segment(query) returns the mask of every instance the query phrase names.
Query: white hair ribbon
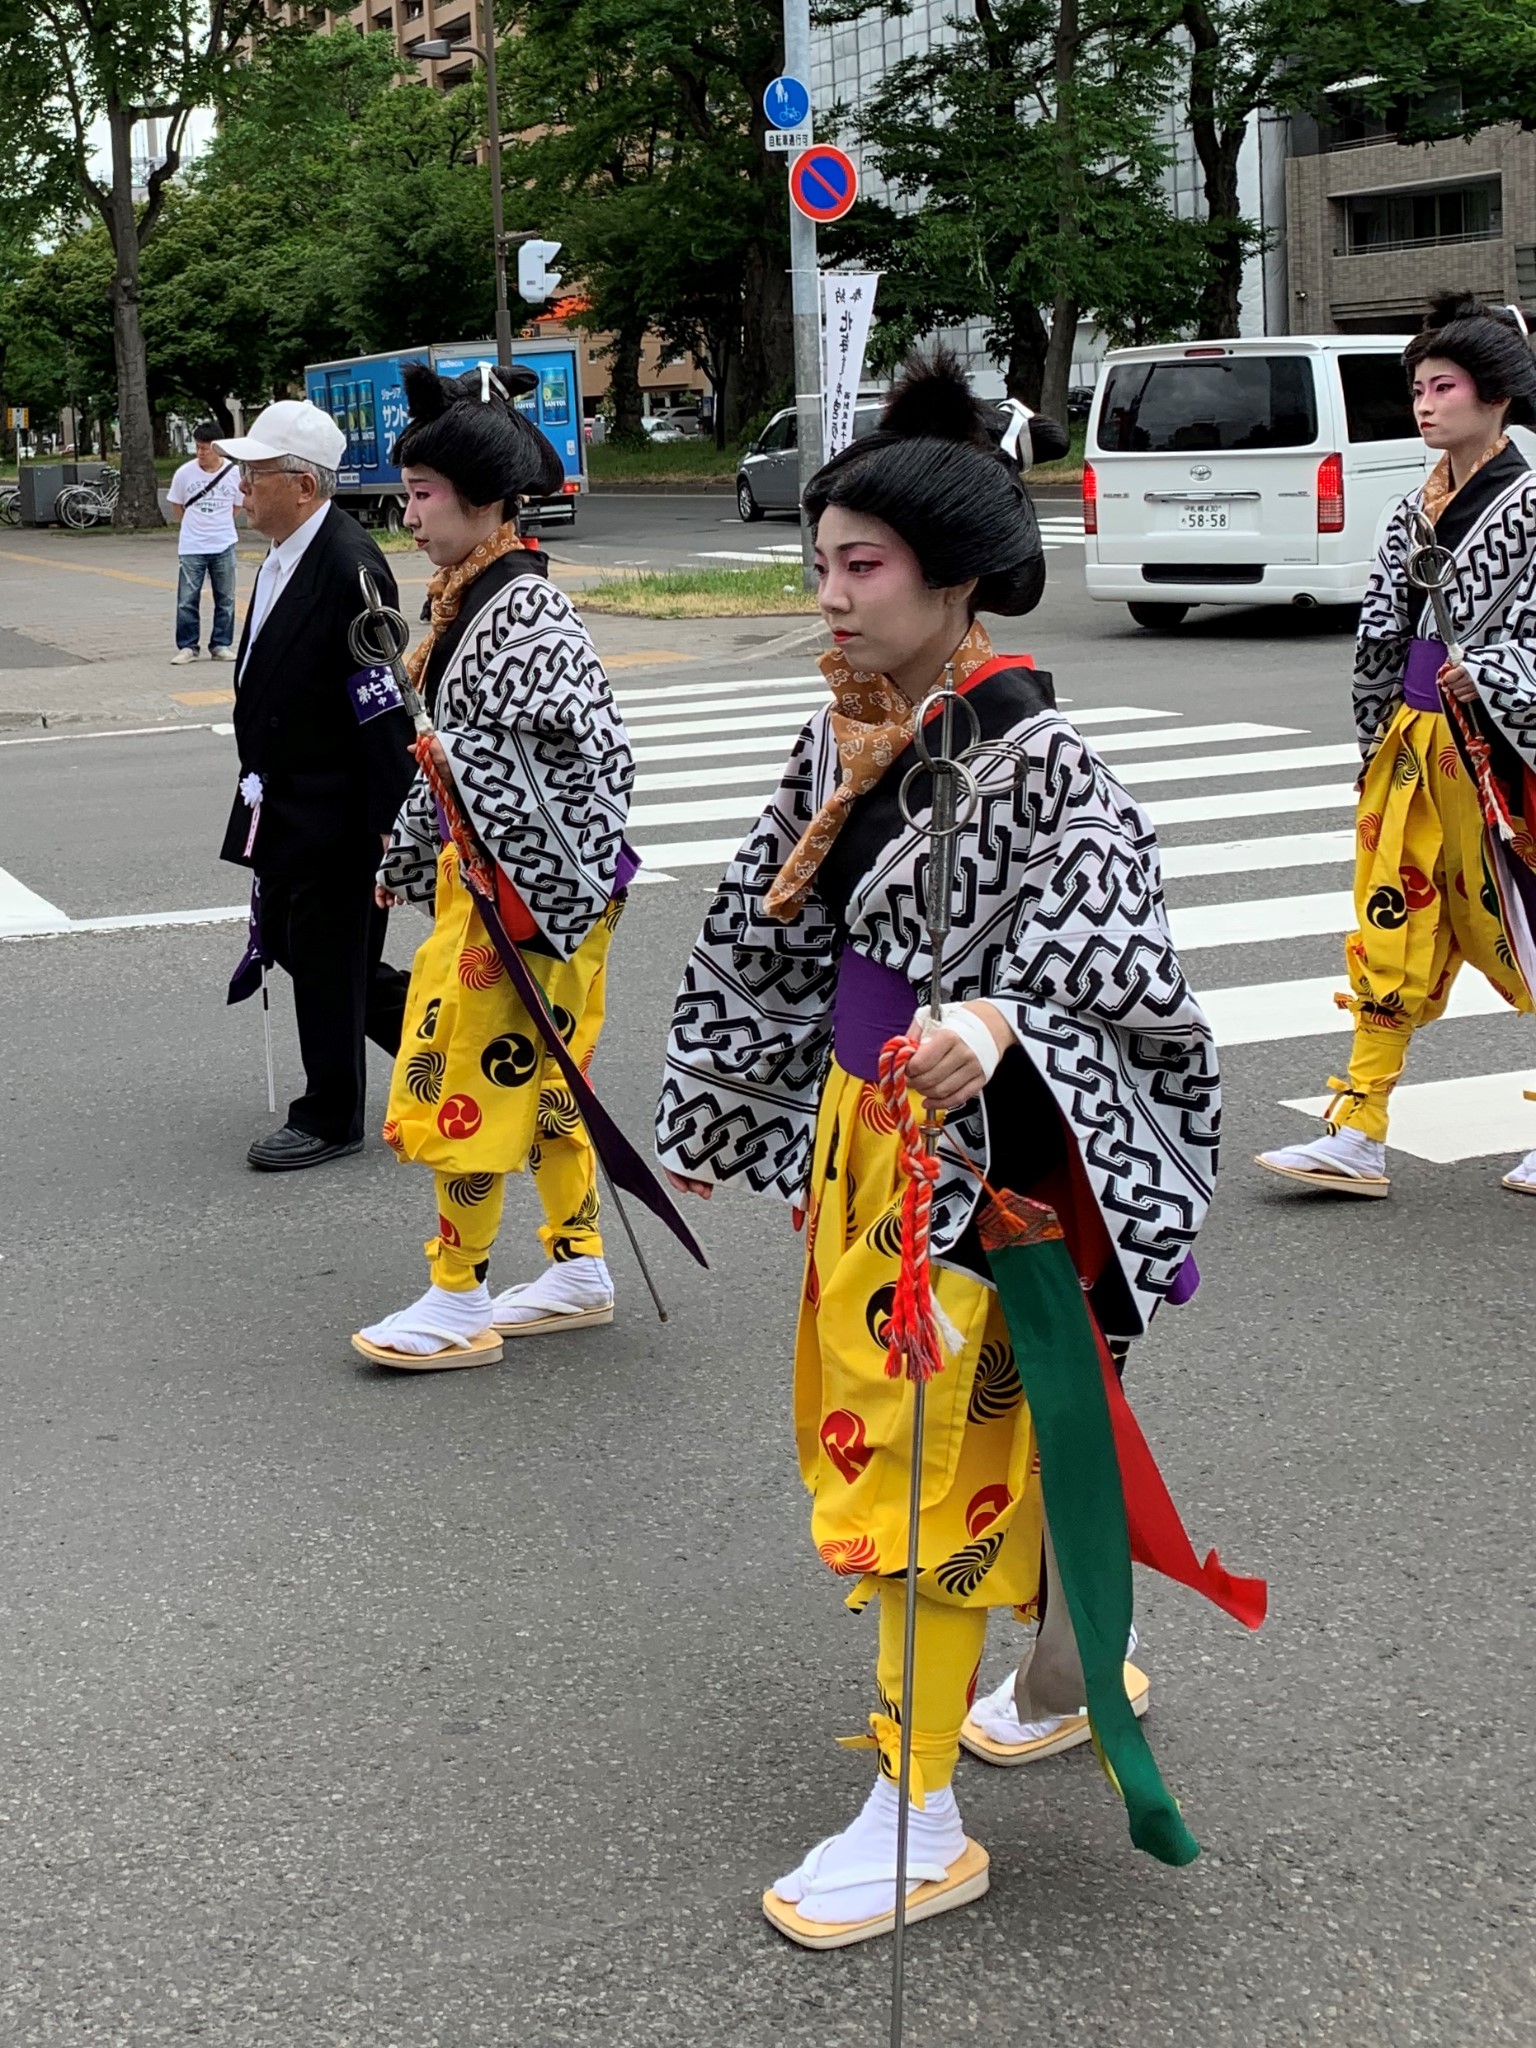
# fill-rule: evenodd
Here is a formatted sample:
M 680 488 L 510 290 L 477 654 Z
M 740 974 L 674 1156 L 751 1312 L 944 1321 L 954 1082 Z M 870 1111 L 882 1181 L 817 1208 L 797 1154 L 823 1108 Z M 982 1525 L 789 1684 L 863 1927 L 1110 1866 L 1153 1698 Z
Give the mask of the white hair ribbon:
M 489 364 L 482 362 L 479 366 L 481 382 L 480 402 L 488 405 L 492 386 L 503 399 L 509 397 L 506 388 L 496 373 Z
M 1022 439 L 1029 422 L 1036 415 L 1018 399 L 1009 398 L 1003 401 L 1003 409 L 1013 415 L 1000 444 L 1001 452 L 1027 470 L 1032 464 L 1032 451 L 1029 459 L 1024 459 L 1020 453 Z
M 1512 313 L 1519 326 L 1523 336 L 1529 339 L 1530 329 L 1525 316 L 1520 308 L 1513 304 L 1508 304 L 1504 309 Z

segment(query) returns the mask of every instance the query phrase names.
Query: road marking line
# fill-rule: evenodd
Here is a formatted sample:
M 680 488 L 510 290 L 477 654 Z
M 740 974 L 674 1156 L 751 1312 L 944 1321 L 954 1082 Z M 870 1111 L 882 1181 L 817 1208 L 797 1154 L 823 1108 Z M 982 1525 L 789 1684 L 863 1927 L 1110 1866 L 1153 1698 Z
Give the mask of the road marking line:
M 793 724 L 787 723 L 780 709 L 770 706 L 763 709 L 720 712 L 711 717 L 693 718 L 681 713 L 668 722 L 626 724 L 630 741 L 678 737 L 724 735 L 760 730 L 768 736 L 781 736 L 786 749 L 792 744 L 807 719 L 807 712 L 797 712 Z M 695 752 L 711 753 L 713 748 L 695 748 Z
M 1275 940 L 1345 933 L 1355 927 L 1353 891 L 1343 890 L 1169 909 L 1169 919 L 1176 947 L 1182 952 L 1204 948 L 1268 942 Z
M 1287 816 L 1315 810 L 1355 810 L 1359 799 L 1351 785 L 1313 786 L 1212 794 L 1181 798 L 1148 800 L 1143 806 L 1158 828 L 1248 817 Z
M 1196 990 L 1196 997 L 1210 1021 L 1218 1043 L 1223 1049 L 1312 1037 L 1350 1034 L 1355 1026 L 1352 1014 L 1334 1004 L 1334 994 L 1347 991 L 1347 976 L 1342 963 L 1332 975 Z M 1445 1014 L 1448 1019 L 1490 1015 L 1510 1009 L 1481 975 L 1468 968 L 1456 980 Z
M 784 711 L 803 716 L 829 699 L 824 689 L 777 693 L 770 699 L 752 703 L 747 692 L 730 697 L 708 698 L 653 706 L 637 711 L 621 704 L 631 735 L 647 722 L 685 720 L 697 713 L 716 714 L 720 723 L 751 716 L 769 717 Z M 656 733 L 694 730 L 691 726 L 661 723 L 655 726 Z
M 26 932 L 42 926 L 53 926 L 65 920 L 66 914 L 55 905 L 38 895 L 7 870 L 0 869 L 0 935 Z
M 37 565 L 60 572 L 77 573 L 122 581 L 174 592 L 179 585 L 175 582 L 95 565 L 78 564 L 35 555 L 8 548 L 0 548 L 0 558 Z
M 132 914 L 84 919 L 69 919 L 57 911 L 51 921 L 38 921 L 29 928 L 7 930 L 0 917 L 0 942 L 29 939 L 229 923 L 245 923 L 249 916 L 249 903 L 230 907 Z
M 1243 840 L 1189 844 L 1160 849 L 1164 879 L 1180 879 L 1229 873 L 1257 872 L 1352 862 L 1355 850 L 1355 835 L 1352 829 L 1333 832 L 1280 835 Z
M 633 751 L 637 764 L 653 761 L 683 761 L 734 755 L 761 754 L 773 743 L 774 734 L 766 733 L 758 737 L 718 739 L 707 747 L 701 747 L 697 741 L 685 744 L 635 747 Z M 798 724 L 783 729 L 781 750 L 770 771 L 776 775 L 782 768 L 784 756 L 801 728 Z
M 1536 1146 L 1536 1105 L 1524 1099 L 1523 1090 L 1536 1086 L 1536 1072 L 1526 1070 L 1396 1086 L 1391 1095 L 1389 1147 L 1433 1163 L 1444 1164 L 1498 1154 L 1523 1154 Z M 1331 1097 L 1288 1100 L 1283 1106 L 1320 1117 Z
M 150 736 L 189 732 L 233 733 L 232 725 L 215 722 L 178 722 L 153 727 L 112 729 L 78 733 L 70 731 L 51 732 L 0 739 L 0 747 L 25 746 L 92 740 Z
M 1148 733 L 1114 732 L 1096 737 L 1092 743 L 1097 752 L 1110 753 L 1137 747 L 1156 748 L 1160 747 L 1217 745 L 1237 741 L 1296 736 L 1305 733 L 1306 729 L 1247 722 L 1233 722 L 1197 726 L 1181 727 L 1177 730 Z
M 730 690 L 787 689 L 792 687 L 816 684 L 826 687 L 818 672 L 785 676 L 746 679 L 702 680 L 665 687 L 632 692 L 625 690 L 618 698 L 621 708 L 627 710 L 672 699 L 690 699 L 703 694 L 716 694 Z
M 675 662 L 689 662 L 699 658 L 695 655 L 666 650 L 652 650 L 600 655 L 599 659 L 605 669 L 629 669 L 651 666 L 657 666 Z
M 637 776 L 636 787 L 644 792 L 725 787 L 746 783 L 754 784 L 760 793 L 757 800 L 759 810 L 778 785 L 784 767 L 784 756 L 780 754 L 774 758 L 742 763 L 728 767 L 699 768 L 682 771 L 645 771 Z
M 232 705 L 235 701 L 235 694 L 232 690 L 198 690 L 169 693 L 172 700 L 190 708 L 206 708 Z
M 1234 755 L 1114 764 L 1113 772 L 1118 779 L 1129 782 L 1205 779 L 1286 772 L 1359 763 L 1358 749 L 1353 743 L 1260 751 Z

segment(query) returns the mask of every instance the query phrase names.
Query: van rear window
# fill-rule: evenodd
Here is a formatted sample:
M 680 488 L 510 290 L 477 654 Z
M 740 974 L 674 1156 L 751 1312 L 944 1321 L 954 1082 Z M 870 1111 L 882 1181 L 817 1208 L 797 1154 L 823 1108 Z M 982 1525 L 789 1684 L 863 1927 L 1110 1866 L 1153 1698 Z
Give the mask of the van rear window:
M 1110 452 L 1191 452 L 1294 447 L 1311 444 L 1317 437 L 1317 413 L 1311 358 L 1293 355 L 1266 357 L 1246 355 L 1112 366 L 1097 430 L 1097 447 Z
M 1338 359 L 1345 405 L 1348 438 L 1353 444 L 1391 440 L 1416 440 L 1420 438 L 1411 407 L 1408 378 L 1399 356 L 1385 353 L 1341 354 Z

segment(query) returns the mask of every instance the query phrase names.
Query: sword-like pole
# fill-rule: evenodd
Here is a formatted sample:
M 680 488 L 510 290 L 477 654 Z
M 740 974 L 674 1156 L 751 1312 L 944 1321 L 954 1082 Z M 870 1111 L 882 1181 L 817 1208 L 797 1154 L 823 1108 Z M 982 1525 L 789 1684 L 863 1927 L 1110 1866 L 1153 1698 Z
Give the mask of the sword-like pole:
M 953 689 L 952 669 L 935 698 L 919 709 L 913 740 L 920 759 L 910 772 L 911 779 L 927 772 L 932 782 L 928 824 L 921 828 L 931 842 L 924 905 L 930 950 L 928 1013 L 936 1025 L 943 1014 L 944 948 L 951 928 L 957 838 L 962 822 L 958 798 L 962 786 L 972 795 L 975 786 L 954 747 L 955 710 L 958 705 L 970 721 L 972 745 L 979 739 L 979 725 L 971 708 Z M 900 2048 L 903 2040 L 907 1886 L 916 1629 L 927 1383 L 922 1376 L 908 1374 L 913 1393 L 897 1792 L 898 1802 L 890 2028 L 890 2048 Z M 923 1151 L 930 1159 L 936 1155 L 944 1115 L 929 1107 L 922 1127 Z M 923 714 L 939 705 L 937 748 L 926 740 Z M 911 808 L 904 783 L 901 805 L 910 822 Z

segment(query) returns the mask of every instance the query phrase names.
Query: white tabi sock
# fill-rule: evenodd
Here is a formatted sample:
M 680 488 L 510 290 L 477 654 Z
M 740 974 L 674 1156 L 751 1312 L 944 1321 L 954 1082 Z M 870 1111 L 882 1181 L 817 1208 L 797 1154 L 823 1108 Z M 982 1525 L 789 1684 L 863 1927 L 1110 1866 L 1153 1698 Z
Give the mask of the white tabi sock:
M 1270 1163 L 1303 1171 L 1319 1171 L 1360 1178 L 1384 1178 L 1386 1170 L 1386 1149 L 1384 1143 L 1370 1140 L 1351 1127 L 1346 1126 L 1311 1142 L 1266 1153 L 1262 1157 Z
M 538 1320 L 551 1315 L 578 1313 L 613 1306 L 614 1287 L 606 1263 L 601 1257 L 585 1256 L 551 1265 L 535 1281 L 508 1289 L 496 1296 L 492 1305 L 492 1320 L 499 1325 Z
M 977 1700 L 971 1709 L 970 1718 L 987 1737 L 1000 1745 L 1012 1747 L 1044 1739 L 1054 1734 L 1068 1721 L 1078 1716 L 1061 1715 L 1030 1722 L 1021 1721 L 1018 1714 L 1015 1693 L 1017 1672 L 1015 1668 L 995 1691 Z M 1138 1643 L 1137 1631 L 1133 1628 L 1129 1635 L 1126 1652 L 1127 1662 L 1134 1656 Z M 1079 1715 L 1087 1713 L 1085 1704 L 1079 1711 Z
M 859 1921 L 894 1911 L 898 1799 L 895 1785 L 880 1776 L 856 1821 L 840 1833 L 816 1845 L 798 1868 L 776 1882 L 772 1889 L 779 1898 L 796 1905 L 804 1918 L 825 1924 Z M 908 1896 L 921 1883 L 939 1881 L 965 1850 L 965 1835 L 952 1787 L 927 1792 L 924 1809 L 909 1809 Z
M 1533 1150 L 1511 1169 L 1506 1179 L 1512 1182 L 1518 1182 L 1536 1188 L 1536 1150 Z
M 415 1303 L 360 1331 L 367 1341 L 405 1356 L 426 1357 L 452 1346 L 461 1346 L 489 1331 L 492 1321 L 492 1304 L 484 1282 L 467 1292 L 445 1290 L 433 1284 Z

